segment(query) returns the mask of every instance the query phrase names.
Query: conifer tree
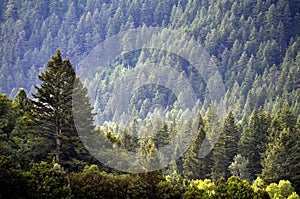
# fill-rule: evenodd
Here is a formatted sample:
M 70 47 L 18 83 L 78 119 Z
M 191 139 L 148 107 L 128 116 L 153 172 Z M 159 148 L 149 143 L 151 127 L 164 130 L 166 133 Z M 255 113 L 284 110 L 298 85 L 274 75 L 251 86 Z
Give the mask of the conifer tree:
M 257 178 L 254 176 L 261 173 L 261 154 L 265 152 L 265 144 L 267 141 L 267 131 L 269 127 L 271 120 L 269 114 L 261 109 L 260 108 L 257 112 L 255 108 L 251 114 L 248 124 L 245 129 L 241 136 L 241 138 L 239 142 L 239 153 L 243 156 L 249 161 L 248 166 L 250 174 L 250 180 Z
M 288 165 L 286 165 L 287 160 L 286 158 L 288 154 L 283 142 L 284 140 L 288 139 L 289 134 L 290 136 L 290 131 L 285 129 L 285 130 L 281 131 L 280 135 L 272 142 L 268 144 L 267 149 L 265 153 L 265 157 L 262 163 L 263 165 L 262 176 L 267 183 L 275 182 L 281 179 L 286 179 L 286 169 Z
M 278 111 L 276 113 L 269 129 L 269 137 L 268 135 L 269 142 L 273 141 L 275 138 L 279 136 L 280 131 L 281 131 L 284 129 L 289 129 L 292 131 L 293 131 L 297 121 L 296 115 L 294 113 L 288 103 L 285 103 L 284 107 L 282 108 Z
M 41 82 L 41 86 L 35 86 L 37 92 L 33 95 L 34 97 L 32 110 L 35 121 L 37 125 L 34 146 L 35 150 L 40 150 L 43 152 L 38 155 L 37 159 L 55 158 L 55 161 L 67 166 L 71 166 L 71 162 L 80 159 L 84 157 L 80 157 L 85 150 L 80 141 L 74 124 L 72 110 L 72 101 L 73 87 L 76 79 L 75 71 L 69 59 L 62 60 L 61 52 L 57 49 L 56 55 L 52 56 L 52 60 L 48 61 L 46 70 L 41 73 L 38 77 Z M 77 96 L 81 94 L 82 101 L 80 106 L 82 126 L 86 125 L 90 128 L 92 120 L 91 107 L 90 109 L 88 99 L 86 96 L 87 90 L 83 89 L 83 86 L 79 84 L 74 87 L 74 90 L 82 90 L 75 92 Z
M 20 109 L 24 111 L 28 111 L 29 110 L 30 102 L 29 98 L 27 96 L 26 92 L 24 88 L 20 88 L 18 92 L 17 93 L 14 98 L 14 102 L 16 102 L 19 106 Z
M 286 179 L 290 181 L 295 185 L 299 185 L 300 181 L 300 154 L 300 134 L 298 124 L 296 125 L 292 111 L 286 106 L 279 110 L 272 122 L 272 131 L 269 135 L 269 142 L 262 163 L 263 167 L 262 172 L 262 176 L 266 182 L 273 182 L 278 181 L 281 179 Z
M 227 115 L 224 121 L 221 135 L 213 150 L 213 158 L 214 164 L 212 170 L 212 176 L 215 180 L 221 177 L 229 178 L 230 174 L 229 170 L 228 169 L 235 155 L 237 154 L 238 150 L 239 130 L 237 123 L 236 123 L 234 115 L 232 111 L 230 110 Z
M 203 163 L 203 159 L 199 158 L 200 149 L 203 141 L 204 140 L 206 135 L 204 122 L 201 113 L 199 113 L 194 120 L 192 125 L 192 129 L 197 131 L 196 134 L 196 138 L 193 142 L 186 154 L 183 160 L 183 167 L 184 171 L 183 172 L 185 176 L 186 177 L 190 179 L 203 179 L 205 175 L 204 172 Z

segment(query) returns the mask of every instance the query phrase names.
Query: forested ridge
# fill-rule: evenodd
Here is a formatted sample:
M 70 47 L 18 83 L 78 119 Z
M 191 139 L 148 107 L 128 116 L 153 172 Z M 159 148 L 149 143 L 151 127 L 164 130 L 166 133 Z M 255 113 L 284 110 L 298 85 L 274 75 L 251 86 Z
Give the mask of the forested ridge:
M 145 0 L 75 0 L 57 1 L 53 0 L 37 1 L 1 0 L 0 7 L 0 116 L 0 198 L 288 198 L 299 198 L 300 186 L 300 35 L 300 2 L 296 0 L 245 0 L 241 1 L 209 0 L 167 0 L 162 2 Z M 194 41 L 209 53 L 208 69 L 211 63 L 217 67 L 225 87 L 225 95 L 216 102 L 209 94 L 208 84 L 213 78 L 206 81 L 188 61 L 177 55 L 156 48 L 154 41 L 149 48 L 122 54 L 106 66 L 101 66 L 101 76 L 97 74 L 90 79 L 77 76 L 87 70 L 83 62 L 99 44 L 114 35 L 133 29 L 160 27 L 183 32 L 190 36 L 190 41 L 186 41 L 186 46 Z M 154 75 L 145 75 L 139 68 L 141 64 L 149 64 L 153 59 L 157 59 L 156 64 L 170 65 L 180 73 L 182 78 L 188 80 L 201 106 L 196 115 L 179 107 L 183 92 L 176 96 L 172 90 L 158 84 L 142 84 L 147 79 L 152 79 Z M 131 94 L 129 109 L 132 121 L 126 126 L 119 126 L 114 122 L 118 115 L 114 110 L 117 102 L 114 89 L 117 82 L 131 72 L 138 75 L 133 84 L 142 85 Z M 113 169 L 97 159 L 93 154 L 104 155 L 114 152 L 115 148 L 136 153 L 140 159 L 130 163 L 143 170 L 138 174 L 126 173 L 113 168 L 127 168 L 120 162 L 109 162 Z M 151 170 L 166 159 L 152 155 L 172 142 L 176 149 L 167 155 L 176 158 L 181 151 L 180 140 L 188 140 L 191 132 L 195 132 L 194 138 L 183 155 L 159 170 Z M 92 140 L 105 140 L 97 150 L 85 143 Z M 227 108 L 223 118 L 219 118 L 217 107 L 221 104 Z M 163 32 L 154 36 L 160 41 L 165 36 Z M 179 87 L 182 81 L 179 77 L 175 85 Z M 190 47 L 190 54 L 196 53 L 195 48 Z M 166 76 L 167 81 L 174 82 L 171 76 Z M 96 96 L 89 96 L 91 90 L 95 91 Z M 79 100 L 72 103 L 72 97 Z M 221 134 L 216 139 L 216 132 Z M 137 40 L 144 38 L 136 36 Z M 129 157 L 124 154 L 124 160 Z

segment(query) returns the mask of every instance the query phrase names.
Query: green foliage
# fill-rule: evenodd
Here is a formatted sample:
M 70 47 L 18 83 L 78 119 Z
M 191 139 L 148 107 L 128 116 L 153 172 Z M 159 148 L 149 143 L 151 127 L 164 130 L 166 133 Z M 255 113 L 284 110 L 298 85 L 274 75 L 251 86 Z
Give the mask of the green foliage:
M 269 135 L 269 142 L 266 149 L 264 159 L 262 163 L 263 165 L 262 176 L 266 182 L 270 183 L 272 182 L 276 182 L 282 179 L 286 179 L 294 183 L 298 188 L 299 178 L 299 164 L 300 158 L 299 154 L 300 150 L 299 136 L 299 132 L 296 127 L 295 115 L 286 104 L 282 109 L 280 109 L 274 118 L 272 122 L 271 128 L 271 132 Z
M 1 198 L 12 198 L 10 199 L 17 198 L 29 198 L 29 196 L 27 192 L 28 186 L 27 187 L 27 182 L 22 171 L 18 169 L 18 166 L 14 160 L 10 157 L 8 157 L 0 155 L 0 194 Z
M 265 187 L 265 183 L 261 177 L 258 177 L 253 181 L 252 186 L 254 189 L 255 190 L 264 189 Z
M 230 198 L 234 199 L 235 198 L 254 198 L 255 196 L 256 195 L 251 186 L 248 182 L 244 180 L 241 180 L 237 177 L 233 176 L 229 178 L 226 184 L 227 184 L 227 197 Z
M 269 114 L 261 109 L 258 110 L 254 109 L 250 116 L 249 121 L 243 132 L 239 141 L 239 153 L 246 158 L 249 162 L 247 166 L 248 170 L 250 173 L 250 180 L 254 179 L 256 175 L 261 173 L 261 162 L 262 158 L 261 155 L 265 152 L 266 148 L 267 136 L 267 131 L 270 125 L 271 119 Z M 248 152 L 251 151 L 251 153 Z
M 25 174 L 30 187 L 29 194 L 31 198 L 67 198 L 71 196 L 71 191 L 68 178 L 66 172 L 60 169 L 59 166 L 51 164 L 45 162 L 41 162 L 39 163 L 35 163 L 33 164 L 31 169 Z
M 189 185 L 186 191 L 183 195 L 182 197 L 185 198 L 213 198 L 213 197 L 215 193 L 215 186 L 213 182 L 211 182 L 211 180 L 206 179 L 204 180 L 192 180 Z
M 203 120 L 202 116 L 200 112 L 195 118 L 192 125 L 192 131 L 196 131 L 196 137 L 186 154 L 184 158 L 183 168 L 184 170 L 184 176 L 189 179 L 198 179 L 205 178 L 205 169 L 203 163 L 203 159 L 199 157 L 200 155 L 200 149 L 204 139 L 205 139 L 206 134 L 205 129 L 204 118 Z
M 155 198 L 162 199 L 173 199 L 171 198 L 177 199 L 181 198 L 182 193 L 181 195 L 180 189 L 177 188 L 179 187 L 174 186 L 168 182 L 163 180 L 157 183 L 155 190 L 156 188 L 156 191 Z
M 83 172 L 79 173 L 74 173 L 74 172 L 69 175 L 70 181 L 70 185 L 74 198 L 180 198 L 180 193 L 178 189 L 166 181 L 164 180 L 159 180 L 158 176 L 154 173 L 150 174 L 150 173 L 141 176 L 133 174 L 131 175 L 127 174 L 115 175 L 100 171 L 96 165 L 91 165 L 84 168 Z
M 240 136 L 239 129 L 236 123 L 235 118 L 232 111 L 229 111 L 224 121 L 221 135 L 213 150 L 213 155 L 214 165 L 212 169 L 212 175 L 214 179 L 217 179 L 221 177 L 229 178 L 230 177 L 230 173 L 228 169 L 235 155 L 237 154 L 238 150 L 238 141 Z
M 35 131 L 31 141 L 33 142 L 32 147 L 39 154 L 33 154 L 33 160 L 50 160 L 54 157 L 56 162 L 60 163 L 65 167 L 71 170 L 78 170 L 85 162 L 90 160 L 87 150 L 84 147 L 78 135 L 80 133 L 86 135 L 90 134 L 93 129 L 93 114 L 92 116 L 89 100 L 87 97 L 87 89 L 85 89 L 79 79 L 75 77 L 75 71 L 68 58 L 64 60 L 62 58 L 61 53 L 58 49 L 55 56 L 47 63 L 47 69 L 40 74 L 41 85 L 34 87 L 38 90 L 36 94 L 32 94 L 34 97 L 32 109 L 34 121 L 35 121 Z M 72 106 L 72 98 L 75 99 L 73 105 L 73 109 Z M 43 146 L 44 150 L 40 150 Z M 76 122 L 77 126 L 73 123 Z
M 248 165 L 249 161 L 244 157 L 239 154 L 238 154 L 234 157 L 233 161 L 234 160 L 229 167 L 229 169 L 232 175 L 239 177 L 240 179 L 247 180 L 249 179 L 249 172 Z
M 162 2 L 150 2 L 143 0 L 138 2 L 126 1 L 102 1 L 98 2 L 94 0 L 69 2 L 51 3 L 25 0 L 22 4 L 4 0 L 0 7 L 0 17 L 1 39 L 1 58 L 0 91 L 9 95 L 14 96 L 16 88 L 23 87 L 29 91 L 33 85 L 39 83 L 36 74 L 40 67 L 44 65 L 46 58 L 58 48 L 67 53 L 74 62 L 78 63 L 96 46 L 110 36 L 129 29 L 143 26 L 152 27 L 164 27 L 186 32 L 206 47 L 217 64 L 229 92 L 227 97 L 227 101 L 234 111 L 239 120 L 243 114 L 243 110 L 237 111 L 235 107 L 244 107 L 247 101 L 252 101 L 247 105 L 251 110 L 267 104 L 274 106 L 281 103 L 276 97 L 283 98 L 294 105 L 299 94 L 297 90 L 297 65 L 296 56 L 299 43 L 299 12 L 300 4 L 296 1 L 269 1 L 265 2 L 248 0 L 237 2 L 215 0 L 211 2 L 179 1 L 169 0 Z M 111 91 L 114 78 L 112 74 L 97 85 L 102 96 L 97 99 L 101 113 L 107 106 L 105 99 Z M 193 71 L 188 70 L 186 74 L 194 82 L 192 86 L 201 93 L 205 90 L 204 82 L 199 79 Z M 145 103 L 144 96 L 153 95 L 153 89 L 139 97 L 134 95 L 135 105 L 140 108 Z M 139 55 L 125 61 L 124 66 L 134 67 Z M 239 83 L 240 92 L 238 97 L 231 89 L 235 82 Z M 89 79 L 89 88 L 95 88 L 98 81 Z M 258 84 L 253 83 L 253 79 L 264 79 Z M 159 92 L 158 100 L 167 92 Z M 200 93 L 199 97 L 203 103 L 203 98 Z M 277 110 L 269 111 L 273 115 Z M 255 96 L 248 95 L 254 91 Z M 125 48 L 132 44 L 126 43 Z M 185 66 L 180 66 L 186 72 Z M 171 94 L 165 97 L 173 98 Z M 167 104 L 167 98 L 162 104 Z M 155 99 L 151 97 L 147 101 Z M 262 94 L 261 90 L 266 90 Z M 239 99 L 239 103 L 234 102 Z
M 64 133 L 68 138 L 67 133 L 68 131 L 72 131 L 71 127 L 72 123 L 72 94 L 73 86 L 75 79 L 75 72 L 69 60 L 70 59 L 62 60 L 61 52 L 57 50 L 56 54 L 47 64 L 47 70 L 40 74 L 39 77 L 41 84 L 40 86 L 36 86 L 37 93 L 33 95 L 36 100 L 33 101 L 33 112 L 36 124 L 37 124 L 40 132 L 40 138 L 45 139 L 45 137 L 50 138 L 47 142 L 49 142 L 48 147 L 48 153 L 55 155 L 55 160 L 60 163 L 60 157 L 62 152 L 61 149 L 63 143 L 63 139 Z
M 221 178 L 214 183 L 215 184 L 215 188 L 213 198 L 251 198 L 264 199 L 269 198 L 269 195 L 263 190 L 254 190 L 248 182 L 244 180 L 240 180 L 237 176 L 232 176 L 226 182 L 224 178 Z
M 295 191 L 291 184 L 288 180 L 280 180 L 278 184 L 274 183 L 272 183 L 266 187 L 266 190 L 269 194 L 272 199 L 274 198 L 275 199 L 287 198 Z
M 12 155 L 14 143 L 12 141 L 12 132 L 15 127 L 19 114 L 19 110 L 17 105 L 10 100 L 6 95 L 2 94 L 0 94 L 0 144 L 1 142 L 0 153 L 2 155 Z
M 300 197 L 296 192 L 294 192 L 286 199 L 299 199 Z
M 221 101 L 234 111 L 235 117 L 230 112 L 224 120 L 222 134 L 213 151 L 203 158 L 197 156 L 205 134 L 211 144 L 215 144 L 214 136 L 221 125 L 212 122 L 218 113 L 210 110 L 206 116 L 207 122 L 200 122 L 197 118 L 193 118 L 195 122 L 179 129 L 175 120 L 169 118 L 171 122 L 159 121 L 151 133 L 157 133 L 153 138 L 138 140 L 137 123 L 125 129 L 95 130 L 93 139 L 109 138 L 110 142 L 103 144 L 108 148 L 119 147 L 126 150 L 143 154 L 142 163 L 146 171 L 161 160 L 152 158 L 151 154 L 166 144 L 177 132 L 182 138 L 199 123 L 198 135 L 184 157 L 177 160 L 173 168 L 166 168 L 190 179 L 211 177 L 216 180 L 222 176 L 229 180 L 220 179 L 212 183 L 215 187 L 215 198 L 237 198 L 239 193 L 241 197 L 268 198 L 264 188 L 267 184 L 287 179 L 294 185 L 296 191 L 300 192 L 300 152 L 299 87 L 300 41 L 299 37 L 300 3 L 296 0 L 263 1 L 259 0 L 229 1 L 214 0 L 164 1 L 109 1 L 81 0 L 72 2 L 64 1 L 25 1 L 2 0 L 0 7 L 0 92 L 8 95 L 0 95 L 0 147 L 1 163 L 0 170 L 1 198 L 52 197 L 69 197 L 63 193 L 66 173 L 62 172 L 57 164 L 51 166 L 45 163 L 37 163 L 27 172 L 20 171 L 30 168 L 29 162 L 52 161 L 53 157 L 67 170 L 78 171 L 70 174 L 73 197 L 82 198 L 113 197 L 130 198 L 167 198 L 178 197 L 178 190 L 188 198 L 211 197 L 196 184 L 186 187 L 187 180 L 177 176 L 166 182 L 150 175 L 152 181 L 147 180 L 145 176 L 115 175 L 104 173 L 92 166 L 86 168 L 83 172 L 79 172 L 87 163 L 96 162 L 88 153 L 77 134 L 73 120 L 82 121 L 75 126 L 88 137 L 93 128 L 93 118 L 87 92 L 80 80 L 75 77 L 75 71 L 68 59 L 63 60 L 60 51 L 48 62 L 46 68 L 37 79 L 37 74 L 51 53 L 58 47 L 68 54 L 77 66 L 95 46 L 110 36 L 132 28 L 141 27 L 164 27 L 186 32 L 207 50 L 222 76 L 226 89 L 226 95 Z M 126 54 L 110 65 L 100 78 L 88 79 L 86 83 L 89 89 L 96 88 L 98 95 L 95 99 L 95 107 L 99 113 L 97 120 L 103 123 L 113 117 L 114 103 L 107 103 L 117 78 L 124 76 L 129 69 L 148 59 L 158 59 L 157 64 L 172 66 L 189 81 L 203 106 L 201 111 L 206 112 L 210 103 L 206 86 L 200 74 L 185 60 L 157 50 L 149 57 L 150 51 L 145 50 Z M 135 112 L 145 118 L 152 104 L 161 103 L 164 108 L 169 108 L 167 115 L 172 115 L 175 98 L 171 91 L 155 84 L 138 88 L 131 99 Z M 242 178 L 241 166 L 248 160 L 249 180 L 253 180 L 261 173 L 260 177 L 253 182 L 254 195 L 250 194 L 251 190 L 246 182 L 230 176 L 228 168 L 234 159 L 235 174 Z M 287 187 L 288 194 L 279 189 L 279 185 L 271 184 L 270 189 L 274 198 L 300 198 Z M 38 85 L 34 103 L 27 98 L 26 91 L 33 92 L 32 85 Z M 72 95 L 78 99 L 75 109 L 71 108 Z M 242 161 L 234 158 L 238 153 L 246 158 Z M 50 180 L 41 179 L 44 171 Z M 71 111 L 75 111 L 77 118 L 73 118 Z M 168 156 L 176 155 L 177 149 Z M 81 72 L 87 68 L 77 67 Z M 130 43 L 125 43 L 124 52 Z M 136 84 L 144 83 L 137 79 Z M 241 127 L 236 123 L 241 120 Z M 72 89 L 75 81 L 76 89 Z M 271 116 L 275 115 L 271 124 Z M 189 54 L 193 55 L 192 47 Z M 179 114 L 185 110 L 179 110 Z

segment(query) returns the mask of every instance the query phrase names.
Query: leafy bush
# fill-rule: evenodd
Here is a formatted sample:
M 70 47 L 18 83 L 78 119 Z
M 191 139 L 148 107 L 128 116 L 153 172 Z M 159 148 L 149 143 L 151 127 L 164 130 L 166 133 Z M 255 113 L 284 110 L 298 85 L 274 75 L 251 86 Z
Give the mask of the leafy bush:
M 291 181 L 285 180 L 280 180 L 278 184 L 274 183 L 272 183 L 266 187 L 266 190 L 269 194 L 272 199 L 282 199 L 287 198 L 295 192 L 295 190 L 292 186 L 290 182 Z
M 17 166 L 15 162 L 13 161 L 11 157 L 1 156 L 0 157 L 0 198 L 8 198 L 6 199 L 13 198 L 29 198 L 27 191 L 26 180 L 22 171 L 16 168 Z
M 54 198 L 52 199 L 61 198 L 71 198 L 71 191 L 68 178 L 66 174 L 60 167 L 58 164 L 51 164 L 44 162 L 34 163 L 30 171 L 25 172 L 25 176 L 27 179 L 28 184 L 31 189 L 27 191 L 31 198 L 48 198 L 46 199 Z
M 294 192 L 286 199 L 300 199 L 299 195 L 295 192 Z

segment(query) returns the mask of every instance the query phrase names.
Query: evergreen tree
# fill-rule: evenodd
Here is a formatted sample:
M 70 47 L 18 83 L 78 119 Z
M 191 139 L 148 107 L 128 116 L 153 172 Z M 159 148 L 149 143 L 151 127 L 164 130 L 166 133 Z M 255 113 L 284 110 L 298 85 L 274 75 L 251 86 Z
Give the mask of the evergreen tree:
M 286 179 L 290 181 L 295 185 L 299 185 L 300 181 L 300 154 L 300 134 L 298 126 L 300 122 L 295 123 L 295 117 L 292 112 L 286 104 L 285 107 L 279 110 L 272 122 L 272 127 L 268 145 L 262 163 L 263 167 L 262 172 L 262 176 L 266 182 L 275 182 L 281 179 Z
M 242 154 L 237 154 L 234 158 L 234 159 L 230 166 L 229 165 L 229 169 L 232 175 L 239 177 L 241 179 L 245 180 L 249 180 L 249 171 L 248 166 L 249 160 L 244 157 L 240 155 Z
M 292 131 L 293 131 L 296 124 L 297 119 L 296 116 L 291 108 L 288 104 L 289 103 L 285 103 L 284 107 L 280 109 L 276 113 L 269 129 L 269 137 L 268 135 L 269 142 L 273 141 L 275 138 L 279 136 L 280 131 L 281 131 L 284 129 L 289 129 Z
M 229 178 L 230 177 L 230 173 L 228 169 L 234 157 L 238 152 L 238 151 L 239 129 L 237 124 L 236 123 L 233 112 L 230 110 L 227 115 L 224 121 L 221 134 L 220 137 L 213 150 L 213 158 L 214 164 L 212 170 L 212 178 L 217 179 L 221 177 Z
M 293 139 L 293 138 L 289 129 L 283 129 L 285 130 L 281 131 L 279 136 L 272 142 L 268 144 L 267 149 L 265 153 L 265 157 L 262 163 L 263 165 L 262 176 L 267 183 L 276 182 L 280 180 L 281 179 L 286 179 L 290 180 L 290 176 L 288 176 L 288 173 L 292 165 L 289 164 L 289 160 L 293 154 L 294 157 L 295 153 L 289 154 L 289 153 L 291 149 L 286 148 L 291 147 L 291 143 L 296 141 L 291 139 Z
M 250 180 L 257 178 L 254 176 L 261 173 L 261 161 L 262 159 L 261 154 L 265 152 L 265 145 L 267 141 L 267 131 L 271 122 L 269 114 L 261 109 L 260 108 L 257 112 L 255 108 L 251 114 L 248 124 L 245 129 L 241 136 L 239 143 L 239 153 L 249 161 L 248 168 L 249 168 L 250 176 Z
M 203 159 L 205 158 L 200 158 L 199 155 L 201 146 L 206 135 L 204 122 L 201 113 L 199 113 L 194 120 L 192 126 L 192 130 L 197 132 L 196 137 L 186 154 L 183 160 L 183 167 L 184 171 L 183 172 L 185 177 L 191 179 L 204 179 L 205 175 L 203 165 Z
M 14 98 L 14 102 L 15 102 L 19 105 L 20 109 L 24 111 L 28 111 L 30 106 L 30 101 L 27 96 L 25 89 L 22 88 L 21 87 Z
M 17 160 L 22 168 L 27 168 L 29 165 L 30 159 L 29 155 L 30 147 L 31 144 L 29 140 L 30 140 L 30 134 L 32 134 L 34 130 L 32 127 L 33 126 L 33 122 L 30 108 L 32 104 L 31 100 L 27 97 L 27 95 L 26 91 L 22 88 L 21 87 L 14 98 L 13 102 L 17 105 L 20 110 L 20 112 L 19 116 L 16 120 L 16 123 L 14 128 L 12 132 L 13 140 L 15 147 L 16 150 L 14 155 Z
M 34 119 L 36 123 L 36 134 L 34 137 L 35 144 L 33 146 L 35 150 L 41 150 L 42 153 L 35 158 L 39 159 L 54 158 L 56 162 L 60 163 L 64 166 L 77 166 L 75 165 L 70 165 L 72 161 L 83 159 L 80 156 L 82 150 L 82 145 L 80 141 L 74 124 L 72 112 L 72 100 L 73 88 L 75 81 L 75 72 L 73 67 L 68 59 L 63 60 L 60 52 L 58 49 L 55 56 L 52 56 L 52 60 L 47 63 L 47 69 L 38 76 L 41 82 L 41 86 L 35 86 L 37 92 L 33 95 L 34 97 L 32 110 Z M 87 91 L 77 85 L 74 88 L 81 90 L 74 93 L 81 93 L 81 97 L 83 97 L 80 107 L 82 117 L 82 124 L 90 124 L 91 120 L 91 110 L 89 106 L 88 98 L 86 96 Z M 78 113 L 74 112 L 74 115 L 79 115 Z

